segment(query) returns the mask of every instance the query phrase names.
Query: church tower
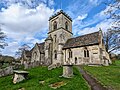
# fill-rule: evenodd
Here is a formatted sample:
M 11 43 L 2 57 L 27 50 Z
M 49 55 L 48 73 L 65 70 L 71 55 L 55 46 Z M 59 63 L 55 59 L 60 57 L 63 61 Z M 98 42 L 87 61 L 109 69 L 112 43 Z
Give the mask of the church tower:
M 65 43 L 68 39 L 72 37 L 72 20 L 65 12 L 64 13 L 62 9 L 61 11 L 60 11 L 56 14 L 51 17 L 50 16 L 49 23 L 49 28 L 48 37 L 51 37 L 52 39 L 52 44 L 51 48 L 52 48 L 51 54 L 50 57 L 51 55 L 52 64 L 61 63 L 62 63 L 63 59 L 62 61 L 63 58 L 61 57 L 63 57 L 62 48 Z

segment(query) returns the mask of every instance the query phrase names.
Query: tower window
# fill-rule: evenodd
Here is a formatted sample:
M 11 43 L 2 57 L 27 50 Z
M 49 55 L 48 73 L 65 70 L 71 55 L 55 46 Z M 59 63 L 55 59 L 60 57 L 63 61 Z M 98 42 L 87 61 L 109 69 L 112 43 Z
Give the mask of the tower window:
M 54 58 L 57 59 L 57 51 L 55 49 L 54 54 Z
M 65 22 L 65 29 L 68 30 L 68 24 L 69 23 Z
M 57 22 L 55 21 L 53 25 L 53 29 L 56 30 L 57 28 Z
M 89 57 L 89 52 L 86 48 L 84 51 L 84 57 Z

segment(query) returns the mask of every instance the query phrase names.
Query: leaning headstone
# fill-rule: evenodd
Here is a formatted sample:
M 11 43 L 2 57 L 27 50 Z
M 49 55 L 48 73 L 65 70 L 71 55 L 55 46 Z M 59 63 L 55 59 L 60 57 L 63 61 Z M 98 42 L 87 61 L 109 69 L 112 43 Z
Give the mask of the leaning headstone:
M 73 77 L 73 65 L 63 65 L 63 75 L 62 76 L 66 78 L 70 78 Z
M 26 71 L 14 71 L 13 83 L 15 84 L 20 82 L 28 78 L 28 74 L 30 74 Z

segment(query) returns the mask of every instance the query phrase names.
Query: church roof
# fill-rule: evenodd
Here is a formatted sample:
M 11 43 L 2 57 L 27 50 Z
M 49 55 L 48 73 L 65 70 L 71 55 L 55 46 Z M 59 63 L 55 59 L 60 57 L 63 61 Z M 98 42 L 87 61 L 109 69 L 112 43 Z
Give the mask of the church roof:
M 65 15 L 68 19 L 72 21 L 71 17 L 62 10 L 60 10 L 60 11 L 53 15 L 49 18 L 49 21 L 55 17 L 61 14 Z
M 44 53 L 44 44 L 46 43 L 42 42 L 44 43 L 40 43 L 38 44 L 39 50 L 41 53 Z
M 84 35 L 73 38 L 68 39 L 63 48 L 63 49 L 72 48 L 86 46 L 91 45 L 95 45 L 99 44 L 99 32 L 100 31 L 96 32 Z

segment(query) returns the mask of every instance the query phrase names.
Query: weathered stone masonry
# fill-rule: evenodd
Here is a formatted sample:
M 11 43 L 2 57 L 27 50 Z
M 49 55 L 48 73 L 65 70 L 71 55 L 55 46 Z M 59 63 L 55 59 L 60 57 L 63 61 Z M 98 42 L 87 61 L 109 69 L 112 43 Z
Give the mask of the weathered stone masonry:
M 37 42 L 31 51 L 30 51 L 30 58 L 28 57 L 29 61 L 28 59 L 29 62 L 34 62 L 39 61 L 41 65 L 46 65 L 51 67 L 54 66 L 54 67 L 58 65 L 60 66 L 64 64 L 70 63 L 73 65 L 90 64 L 95 65 L 93 64 L 102 65 L 108 65 L 112 62 L 111 61 L 108 54 L 105 49 L 105 46 L 103 40 L 102 31 L 100 30 L 97 32 L 92 33 L 76 37 L 73 37 L 72 28 L 72 19 L 66 13 L 61 10 L 62 11 L 60 11 L 51 17 L 50 16 L 49 23 L 49 27 L 48 36 L 45 40 L 45 42 L 38 44 Z M 29 56 L 29 55 L 25 54 L 24 56 Z M 25 61 L 23 60 L 22 60 L 23 62 Z

